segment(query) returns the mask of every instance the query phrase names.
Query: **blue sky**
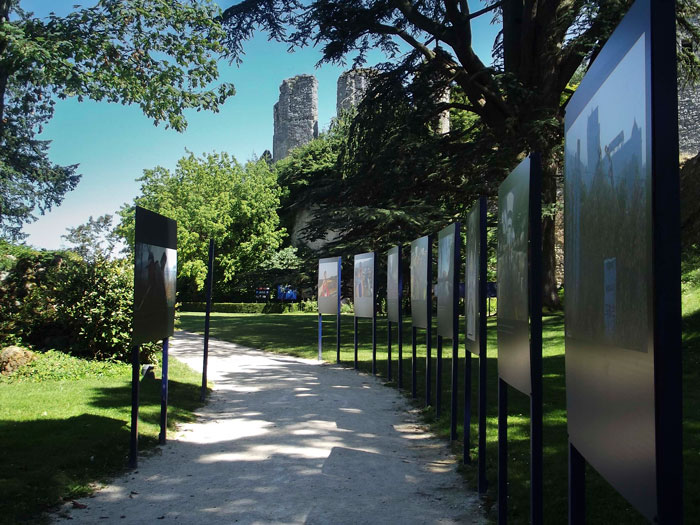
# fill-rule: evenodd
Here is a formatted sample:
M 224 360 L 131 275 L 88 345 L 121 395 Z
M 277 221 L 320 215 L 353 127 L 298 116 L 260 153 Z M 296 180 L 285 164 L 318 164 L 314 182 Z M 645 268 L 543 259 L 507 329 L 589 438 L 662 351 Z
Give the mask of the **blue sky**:
M 219 113 L 191 112 L 186 114 L 189 125 L 184 133 L 155 126 L 141 112 L 137 106 L 124 106 L 102 102 L 67 100 L 57 102 L 54 119 L 45 128 L 40 138 L 51 140 L 50 159 L 59 164 L 80 164 L 81 181 L 75 190 L 67 194 L 62 204 L 23 229 L 29 236 L 27 243 L 40 248 L 55 249 L 63 246 L 61 235 L 66 233 L 66 228 L 85 223 L 90 215 L 114 214 L 125 202 L 131 202 L 140 190 L 136 180 L 144 170 L 160 165 L 173 170 L 178 159 L 186 154 L 186 149 L 196 154 L 226 151 L 242 163 L 272 147 L 273 125 L 272 109 L 279 96 L 279 86 L 284 79 L 303 73 L 315 75 L 319 83 L 319 128 L 326 129 L 335 114 L 337 77 L 347 68 L 330 65 L 314 68 L 321 52 L 314 49 L 305 49 L 289 54 L 285 45 L 269 41 L 263 32 L 245 44 L 245 55 L 241 66 L 230 65 L 224 60 L 220 65 L 221 80 L 235 84 L 237 94 L 230 98 Z M 475 49 L 481 58 L 488 62 L 497 27 L 490 24 L 491 13 L 477 19 L 473 25 Z M 22 0 L 21 6 L 41 16 L 52 10 L 59 14 L 70 11 L 76 0 Z M 231 0 L 218 0 L 219 5 L 224 9 L 236 2 Z M 374 62 L 383 60 L 382 55 L 374 54 Z M 480 3 L 474 2 L 473 9 L 479 9 Z

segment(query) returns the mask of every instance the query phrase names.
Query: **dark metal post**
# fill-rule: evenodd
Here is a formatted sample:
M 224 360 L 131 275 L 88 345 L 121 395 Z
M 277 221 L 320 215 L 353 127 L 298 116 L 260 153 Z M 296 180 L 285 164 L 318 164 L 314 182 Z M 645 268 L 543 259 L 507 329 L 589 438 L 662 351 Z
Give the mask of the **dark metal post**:
M 531 375 L 531 457 L 530 461 L 531 477 L 531 491 L 530 520 L 533 525 L 541 524 L 543 520 L 544 497 L 543 492 L 543 427 L 542 342 L 542 259 L 541 210 L 541 166 L 539 153 L 531 154 L 530 199 L 529 205 L 530 213 L 529 227 L 530 231 L 530 353 Z
M 451 440 L 457 440 L 458 395 L 458 339 L 453 335 L 452 342 L 452 366 L 451 389 Z
M 683 479 L 682 406 L 683 402 L 682 357 L 681 266 L 680 193 L 678 166 L 678 143 L 677 72 L 675 46 L 676 24 L 674 4 L 659 0 L 650 0 L 651 36 L 651 54 L 652 160 L 653 267 L 654 353 L 654 389 L 656 404 L 656 474 L 658 521 L 663 524 L 683 523 Z M 690 522 L 698 518 L 688 516 Z
M 159 438 L 159 444 L 166 444 L 167 428 L 167 417 L 168 395 L 168 356 L 169 338 L 164 338 L 162 345 L 162 362 L 161 395 L 160 431 Z
M 388 381 L 392 381 L 392 361 L 391 356 L 392 334 L 391 335 L 392 327 L 392 322 L 388 320 L 387 340 L 388 344 L 387 363 L 387 377 Z
M 212 297 L 213 279 L 214 245 L 214 240 L 210 238 L 209 247 L 208 270 L 206 282 L 206 303 L 205 324 L 204 345 L 203 358 L 202 381 L 200 400 L 204 401 L 206 399 L 207 391 L 208 352 L 210 323 L 210 318 Z
M 341 326 L 341 315 L 339 310 L 336 319 L 336 345 L 337 363 L 340 364 L 341 362 L 340 352 Z
M 322 359 L 322 314 L 319 313 L 318 316 L 318 360 L 321 361 Z
M 485 197 L 480 197 L 480 232 L 479 275 L 478 287 L 479 293 L 479 332 L 480 336 L 479 345 L 479 386 L 478 401 L 479 409 L 478 414 L 479 430 L 478 441 L 479 453 L 477 486 L 480 494 L 486 493 L 488 484 L 486 476 L 486 447 L 487 367 L 488 363 L 487 354 L 487 330 L 486 307 L 487 283 L 487 232 L 486 228 L 487 212 L 487 202 Z
M 498 525 L 504 525 L 507 523 L 508 474 L 507 427 L 507 383 L 499 377 L 498 382 L 498 497 Z
M 441 414 L 442 404 L 442 358 L 443 340 L 442 336 L 438 335 L 437 338 L 436 371 L 436 400 L 435 404 L 437 417 L 439 418 Z
M 471 354 L 465 347 L 464 385 L 464 398 L 463 425 L 464 429 L 463 446 L 463 464 L 470 464 L 470 440 L 471 418 L 471 395 L 472 383 L 471 379 L 472 369 L 472 361 Z
M 131 420 L 130 447 L 128 467 L 134 469 L 138 467 L 138 422 L 139 400 L 139 390 L 140 370 L 139 353 L 140 347 L 135 344 L 132 349 L 132 397 Z
M 417 395 L 417 352 L 416 345 L 417 329 L 414 325 L 412 328 L 412 398 L 416 399 Z
M 336 346 L 337 362 L 339 365 L 341 361 L 340 357 L 341 347 L 341 296 L 342 282 L 341 278 L 342 270 L 342 261 L 341 257 L 338 257 L 338 291 L 337 295 L 338 299 L 337 306 L 336 329 Z M 357 367 L 355 362 L 355 368 Z
M 568 525 L 584 525 L 585 521 L 585 461 L 583 457 L 573 445 L 569 442 L 569 481 L 568 485 L 569 513 Z
M 398 338 L 397 342 L 398 346 L 398 387 L 399 389 L 403 388 L 403 353 L 402 349 L 403 343 L 403 326 L 401 302 L 401 292 L 399 295 L 399 308 L 398 331 Z
M 426 330 L 426 406 L 432 406 L 432 394 L 431 390 L 432 378 L 432 338 L 431 319 L 428 317 L 428 326 Z
M 355 315 L 354 320 L 354 369 L 358 370 L 358 319 Z
M 376 375 L 377 370 L 376 365 L 376 335 L 377 331 L 376 328 L 376 312 L 372 319 L 372 375 Z

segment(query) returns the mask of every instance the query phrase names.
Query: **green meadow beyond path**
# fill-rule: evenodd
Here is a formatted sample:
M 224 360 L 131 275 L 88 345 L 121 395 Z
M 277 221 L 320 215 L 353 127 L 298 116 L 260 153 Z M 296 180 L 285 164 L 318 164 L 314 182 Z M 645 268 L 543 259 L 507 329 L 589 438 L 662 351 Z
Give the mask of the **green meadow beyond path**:
M 198 422 L 183 425 L 155 455 L 140 458 L 138 469 L 117 479 L 88 498 L 79 501 L 85 508 L 63 508 L 54 518 L 58 523 L 68 519 L 73 523 L 150 523 L 154 522 L 203 523 L 343 523 L 352 524 L 373 523 L 422 524 L 485 523 L 477 496 L 466 488 L 456 469 L 458 464 L 445 443 L 423 431 L 405 398 L 373 377 L 343 367 L 263 352 L 216 340 L 210 340 L 209 377 L 215 384 L 208 404 L 198 412 Z M 201 371 L 202 336 L 180 331 L 171 341 L 170 355 Z

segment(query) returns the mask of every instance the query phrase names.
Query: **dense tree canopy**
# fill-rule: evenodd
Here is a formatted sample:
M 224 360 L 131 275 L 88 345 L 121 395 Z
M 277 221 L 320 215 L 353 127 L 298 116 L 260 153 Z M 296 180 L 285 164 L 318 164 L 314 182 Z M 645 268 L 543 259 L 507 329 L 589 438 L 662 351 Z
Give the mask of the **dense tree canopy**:
M 0 235 L 7 238 L 21 238 L 21 225 L 34 219 L 35 209 L 42 213 L 61 202 L 64 194 L 78 184 L 77 166 L 58 166 L 48 159 L 48 143 L 38 138 L 42 128 L 52 117 L 56 98 L 72 97 L 139 105 L 146 116 L 178 131 L 184 130 L 187 124 L 183 112 L 189 108 L 216 110 L 234 91 L 232 85 L 209 86 L 218 76 L 217 59 L 222 49 L 220 42 L 225 34 L 216 18 L 220 10 L 209 0 L 101 0 L 91 7 L 76 6 L 66 17 L 53 14 L 41 19 L 23 10 L 19 0 L 0 0 Z
M 366 99 L 383 97 L 386 103 L 400 104 L 393 94 L 410 91 L 415 95 L 422 94 L 424 100 L 412 99 L 415 117 L 425 123 L 444 110 L 467 112 L 478 117 L 479 139 L 489 147 L 476 148 L 488 159 L 496 161 L 496 169 L 489 174 L 487 191 L 493 194 L 502 177 L 528 152 L 539 151 L 544 157 L 544 203 L 555 203 L 565 105 L 571 93 L 569 85 L 574 74 L 587 66 L 600 50 L 631 4 L 632 0 L 488 0 L 480 10 L 472 11 L 467 0 L 366 0 L 359 2 L 348 0 L 316 0 L 311 2 L 272 0 L 262 2 L 243 0 L 224 10 L 222 20 L 229 34 L 225 44 L 233 58 L 239 58 L 245 41 L 258 28 L 266 29 L 273 38 L 289 43 L 291 48 L 318 44 L 324 53 L 321 62 L 343 62 L 353 55 L 355 64 L 364 63 L 368 50 L 375 48 L 383 50 L 393 61 L 379 67 L 375 88 Z M 698 0 L 680 0 L 678 12 L 679 25 L 687 30 L 679 38 L 680 62 L 688 79 L 697 71 L 698 30 L 693 21 L 698 12 Z M 494 47 L 496 61 L 489 65 L 490 57 L 478 57 L 473 48 L 472 20 L 480 16 L 493 16 L 502 26 Z M 552 305 L 557 304 L 553 217 L 547 216 L 544 221 L 545 301 Z M 444 100 L 439 95 L 449 86 L 460 88 L 462 96 Z M 385 138 L 374 134 L 370 142 L 379 150 Z M 400 55 L 399 41 L 409 46 L 410 52 Z M 366 130 L 383 128 L 375 121 Z M 482 158 L 475 165 L 488 167 Z M 372 112 L 368 112 L 366 122 L 373 121 Z
M 178 224 L 178 291 L 190 300 L 204 287 L 207 269 L 209 239 L 214 238 L 216 255 L 215 282 L 222 283 L 230 281 L 238 274 L 256 268 L 272 257 L 281 244 L 285 232 L 279 228 L 278 210 L 281 192 L 275 175 L 263 159 L 242 165 L 225 153 L 215 153 L 199 158 L 191 154 L 179 160 L 174 172 L 161 167 L 145 170 L 141 182 L 141 194 L 133 203 L 176 220 Z M 127 245 L 133 248 L 134 208 L 131 204 L 120 209 L 121 222 L 117 232 L 126 239 Z

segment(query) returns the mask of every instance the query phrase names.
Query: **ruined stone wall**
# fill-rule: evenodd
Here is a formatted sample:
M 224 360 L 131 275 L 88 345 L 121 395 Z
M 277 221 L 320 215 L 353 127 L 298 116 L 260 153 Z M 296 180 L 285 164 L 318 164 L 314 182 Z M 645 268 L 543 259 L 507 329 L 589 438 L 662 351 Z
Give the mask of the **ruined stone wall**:
M 286 157 L 291 150 L 305 144 L 318 137 L 318 81 L 313 75 L 299 75 L 283 81 L 280 87 L 280 97 L 274 108 L 273 161 L 277 161 Z
M 700 87 L 679 89 L 679 98 L 678 102 L 679 110 L 679 147 L 681 156 L 686 158 L 697 155 L 700 151 Z
M 361 69 L 357 70 L 352 70 L 345 72 L 338 78 L 337 85 L 337 97 L 336 108 L 337 116 L 353 107 L 357 106 L 367 90 L 371 74 L 371 70 L 366 70 Z

